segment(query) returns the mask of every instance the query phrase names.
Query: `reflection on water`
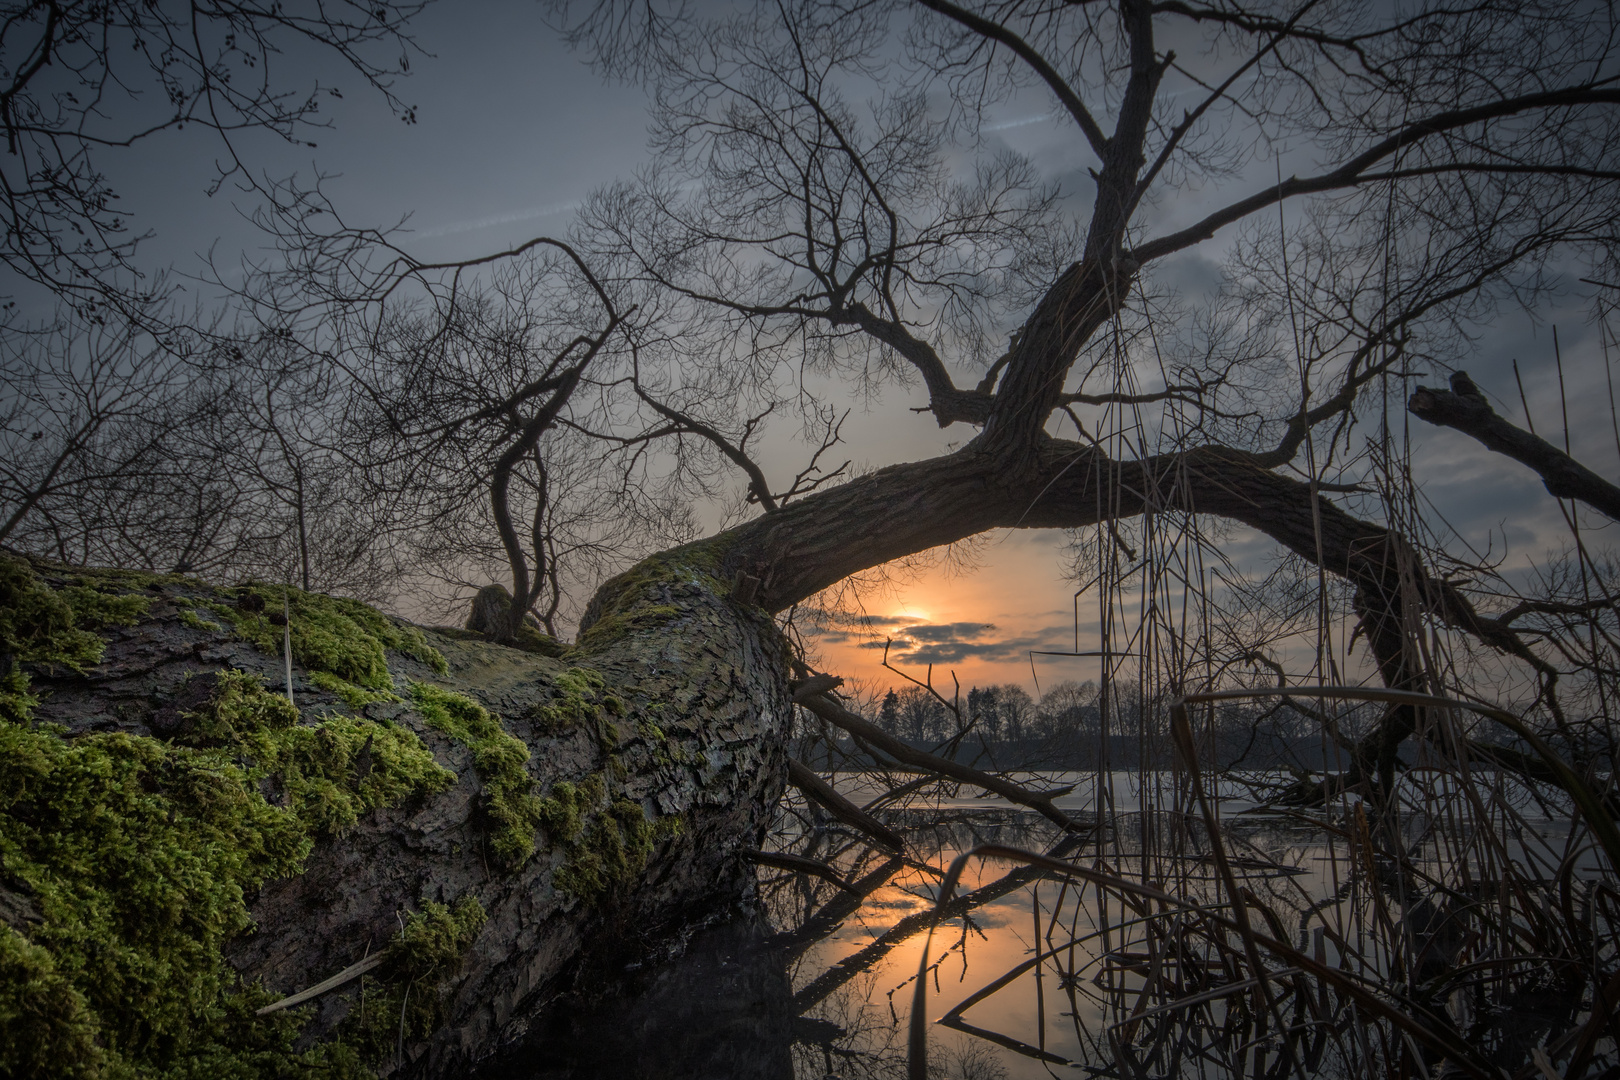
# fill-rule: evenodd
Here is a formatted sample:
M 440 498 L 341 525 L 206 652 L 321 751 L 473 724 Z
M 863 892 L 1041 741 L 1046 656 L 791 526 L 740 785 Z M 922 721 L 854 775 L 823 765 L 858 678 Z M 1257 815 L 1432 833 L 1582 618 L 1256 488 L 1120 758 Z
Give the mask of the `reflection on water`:
M 1480 839 L 1534 876 L 1564 863 L 1576 867 L 1565 886 L 1589 894 L 1576 917 L 1596 926 L 1596 853 L 1561 850 L 1568 823 L 1513 810 L 1485 831 L 1447 823 L 1440 806 L 1456 792 L 1421 792 L 1375 841 L 1364 813 L 1242 817 L 1251 795 L 1243 780 L 1224 786 L 1223 848 L 1256 927 L 1306 959 L 1266 961 L 1266 978 L 1252 979 L 1240 948 L 1210 922 L 1230 913 L 1206 835 L 1171 778 L 1117 774 L 1101 794 L 1079 776 L 1042 778 L 1081 784 L 1059 804 L 1076 815 L 1104 807 L 1108 828 L 1069 840 L 1037 814 L 940 788 L 926 801 L 888 807 L 886 820 L 907 837 L 908 857 L 894 859 L 806 805 L 786 808 L 775 846 L 834 868 L 849 889 L 803 874 L 760 867 L 760 918 L 701 930 L 675 960 L 631 975 L 619 990 L 558 1008 L 499 1074 L 517 1080 L 645 1076 L 708 1078 L 869 1078 L 905 1076 L 907 1020 L 925 946 L 931 1075 L 942 1080 L 1015 1080 L 1053 1076 L 1416 1075 L 1448 1068 L 1443 1053 L 1424 1046 L 1376 1045 L 1383 1032 L 1365 1021 L 1367 1002 L 1302 979 L 1300 965 L 1315 962 L 1404 986 L 1407 1003 L 1442 1026 L 1522 1059 L 1578 1012 L 1579 994 L 1541 1019 L 1530 1005 L 1557 999 L 1556 978 L 1510 1022 L 1492 1016 L 1489 996 L 1439 978 L 1483 938 L 1476 904 L 1452 886 L 1435 889 L 1445 853 Z M 955 901 L 930 941 L 928 931 L 942 871 L 957 854 L 984 843 L 1063 852 L 1091 868 L 1143 882 L 1204 908 L 1178 908 L 992 861 L 969 863 Z M 839 786 L 858 803 L 882 795 L 863 777 L 846 777 Z M 1613 1055 L 1613 1039 L 1604 1039 L 1587 1056 Z

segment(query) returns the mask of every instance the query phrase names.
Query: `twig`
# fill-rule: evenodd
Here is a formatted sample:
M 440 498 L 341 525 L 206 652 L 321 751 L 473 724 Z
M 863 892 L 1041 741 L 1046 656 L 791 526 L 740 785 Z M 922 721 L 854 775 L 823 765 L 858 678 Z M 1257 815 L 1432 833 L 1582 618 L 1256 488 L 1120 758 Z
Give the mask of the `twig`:
M 373 970 L 383 962 L 385 954 L 380 952 L 364 959 L 344 969 L 335 975 L 311 987 L 258 1009 L 255 1015 L 263 1016 L 302 1004 L 350 982 Z

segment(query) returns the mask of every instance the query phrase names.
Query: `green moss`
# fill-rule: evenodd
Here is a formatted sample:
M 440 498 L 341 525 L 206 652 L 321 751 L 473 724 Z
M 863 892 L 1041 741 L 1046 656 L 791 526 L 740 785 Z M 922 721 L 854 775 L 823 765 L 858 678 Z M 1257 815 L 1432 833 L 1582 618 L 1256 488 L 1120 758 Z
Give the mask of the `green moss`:
M 519 630 L 515 639 L 507 644 L 512 647 L 538 655 L 555 658 L 567 651 L 567 647 L 556 639 L 534 627 L 524 624 Z
M 300 1052 L 296 1047 L 309 1008 L 292 1010 L 260 1018 L 255 1011 L 274 997 L 261 988 L 251 987 L 221 1000 L 191 1031 L 183 1046 L 164 1060 L 124 1053 L 103 1044 L 107 1034 L 83 993 L 57 967 L 55 955 L 0 924 L 0 1032 L 0 1075 L 19 1080 L 90 1080 L 150 1077 L 165 1080 L 214 1080 L 220 1078 L 275 1080 L 290 1076 L 324 1077 L 333 1080 L 374 1078 L 353 1047 L 335 1042 Z
M 223 671 L 205 708 L 186 715 L 192 726 L 181 744 L 123 734 L 91 734 L 69 741 L 54 732 L 0 722 L 0 873 L 35 897 L 44 920 L 25 937 L 7 929 L 0 939 L 0 1023 L 8 1033 L 0 1073 L 10 1076 L 281 1076 L 290 1071 L 363 1075 L 352 1049 L 335 1044 L 295 1053 L 302 1014 L 253 1015 L 271 996 L 241 984 L 221 955 L 222 944 L 251 927 L 244 896 L 267 880 L 299 873 L 314 837 L 342 830 L 370 809 L 447 786 L 454 778 L 407 729 L 354 717 L 331 716 L 312 726 L 300 725 L 297 710 L 253 675 Z M 284 806 L 272 805 L 261 788 L 272 783 L 283 791 Z
M 587 902 L 594 902 L 612 889 L 627 887 L 641 874 L 658 838 L 680 834 L 681 820 L 677 815 L 649 822 L 641 805 L 621 796 L 610 798 L 608 782 L 601 773 L 591 775 L 577 785 L 566 782 L 557 783 L 541 802 L 541 821 L 554 843 L 566 854 L 553 879 L 555 888 Z
M 443 973 L 456 965 L 488 919 L 477 898 L 468 896 L 461 899 L 452 909 L 434 901 L 424 901 L 422 910 L 409 916 L 399 934 L 390 945 L 380 974 L 397 979 L 420 979 Z
M 454 781 L 408 729 L 353 717 L 331 716 L 306 726 L 287 700 L 244 672 L 219 673 L 206 706 L 184 717 L 191 729 L 175 742 L 121 733 L 95 733 L 69 739 L 60 728 L 28 725 L 35 702 L 24 670 L 10 664 L 0 680 L 0 880 L 27 896 L 41 918 L 23 932 L 0 925 L 0 1074 L 9 1077 L 156 1077 L 168 1079 L 370 1076 L 352 1047 L 339 1043 L 297 1047 L 308 1008 L 258 1017 L 255 1010 L 274 998 L 261 987 L 243 985 L 221 954 L 225 941 L 252 928 L 245 897 L 268 880 L 299 874 L 315 836 L 343 829 L 369 810 Z M 92 628 L 131 624 L 146 611 L 147 598 L 116 594 L 129 575 L 95 573 L 55 592 L 21 561 L 0 556 L 0 652 L 27 663 L 83 669 L 100 661 L 105 645 Z M 281 807 L 267 799 L 264 788 L 281 789 Z
M 526 767 L 530 756 L 528 746 L 504 730 L 498 719 L 470 698 L 429 684 L 417 682 L 411 684 L 411 701 L 429 725 L 468 747 L 473 753 L 474 763 L 484 785 L 485 811 L 492 824 L 489 843 L 497 858 L 508 867 L 519 867 L 534 853 L 536 829 L 540 822 L 540 803 L 533 793 L 533 782 Z
M 80 671 L 101 662 L 106 643 L 91 630 L 110 625 L 132 625 L 146 609 L 146 598 L 112 596 L 84 586 L 73 586 L 58 593 L 41 580 L 27 562 L 0 554 L 0 721 L 23 722 L 39 703 L 28 691 L 28 678 L 15 666 L 18 662 L 57 665 Z
M 707 540 L 672 549 L 646 559 L 605 583 L 599 588 L 584 618 L 586 627 L 579 636 L 576 648 L 596 649 L 627 633 L 658 626 L 679 615 L 678 609 L 660 601 L 665 587 L 694 586 L 721 596 L 729 594 L 729 586 L 719 578 L 725 550 L 723 543 Z
M 353 711 L 358 712 L 362 710 L 368 705 L 376 703 L 398 703 L 403 700 L 393 692 L 367 689 L 323 671 L 314 671 L 309 674 L 310 683 L 321 689 L 334 693 Z
M 577 648 L 598 648 L 607 642 L 637 631 L 655 628 L 679 616 L 679 609 L 671 605 L 643 604 L 626 611 L 603 616 L 578 636 Z
M 251 927 L 243 894 L 271 878 L 297 873 L 310 847 L 309 833 L 294 813 L 268 805 L 245 770 L 218 751 L 179 747 L 125 734 L 92 734 L 68 742 L 55 733 L 0 723 L 0 872 L 27 887 L 44 917 L 23 947 L 13 935 L 6 938 L 5 976 L 0 979 L 0 1017 L 30 1017 L 39 991 L 65 1008 L 58 1024 L 6 1025 L 13 1062 L 50 1061 L 42 1075 L 161 1074 L 226 1036 L 224 1002 L 238 987 L 220 952 L 225 941 Z
M 16 661 L 60 664 L 80 670 L 98 663 L 104 651 L 104 644 L 98 636 L 76 627 L 72 607 L 37 577 L 25 562 L 0 555 L 0 652 L 11 655 Z
M 411 731 L 365 720 L 331 716 L 315 727 L 296 726 L 297 712 L 252 676 L 224 672 L 212 703 L 195 715 L 190 747 L 124 734 L 91 734 L 68 742 L 53 732 L 0 723 L 0 874 L 35 896 L 44 920 L 25 938 L 8 929 L 0 939 L 0 1026 L 6 1030 L 0 1073 L 9 1076 L 279 1076 L 291 1071 L 361 1076 L 359 1059 L 341 1045 L 293 1052 L 304 1014 L 252 1015 L 271 995 L 241 984 L 222 957 L 222 944 L 251 927 L 244 896 L 266 880 L 298 874 L 315 835 L 341 830 L 365 811 L 453 781 Z M 285 807 L 271 805 L 260 789 L 273 776 L 285 792 Z
M 304 592 L 282 586 L 250 585 L 238 589 L 236 606 L 210 602 L 203 605 L 227 621 L 241 636 L 271 656 L 281 652 L 285 627 L 271 621 L 287 610 L 293 657 L 310 672 L 324 672 L 368 690 L 386 691 L 393 689 L 384 652 L 390 649 L 419 660 L 441 674 L 449 671 L 445 660 L 418 629 L 398 625 L 369 606 L 353 600 Z
M 369 1061 L 380 1062 L 394 1055 L 399 1039 L 414 1040 L 432 1033 L 444 1022 L 441 983 L 454 970 L 486 921 L 486 913 L 475 898 L 465 896 L 452 908 L 433 901 L 424 901 L 421 910 L 409 915 L 397 937 L 391 942 L 376 976 L 377 983 L 348 1015 L 339 1036 Z
M 666 818 L 656 824 L 648 820 L 641 805 L 620 796 L 592 815 L 587 825 L 582 819 L 576 827 L 574 838 L 565 844 L 567 855 L 553 878 L 557 888 L 588 902 L 596 901 L 611 890 L 630 886 L 644 869 L 658 837 L 665 833 L 679 833 L 678 818 Z
M 72 609 L 76 625 L 85 630 L 93 631 L 112 626 L 133 626 L 149 609 L 150 601 L 144 596 L 109 593 L 98 587 L 94 579 L 84 578 L 79 583 L 62 589 L 60 594 Z
M 79 569 L 78 583 L 110 593 L 123 594 L 138 590 L 161 590 L 165 588 L 175 588 L 196 589 L 197 581 L 184 575 L 112 568 Z
M 106 1057 L 96 1042 L 97 1024 L 88 1004 L 71 980 L 58 971 L 51 952 L 33 944 L 6 925 L 0 924 L 0 1027 L 8 1036 L 0 1045 L 0 1074 L 10 1077 L 41 1076 L 83 1077 L 99 1075 Z
M 549 704 L 535 708 L 529 717 L 541 734 L 556 735 L 582 727 L 587 728 L 604 750 L 612 751 L 619 739 L 613 719 L 625 715 L 626 709 L 622 699 L 605 691 L 606 682 L 601 674 L 588 668 L 572 667 L 555 678 L 553 682 L 555 697 Z
M 214 633 L 221 632 L 225 628 L 219 624 L 202 619 L 192 608 L 183 607 L 179 610 L 178 619 L 182 625 L 201 632 Z
M 342 715 L 329 715 L 313 726 L 300 726 L 298 712 L 284 696 L 269 690 L 257 676 L 228 670 L 217 675 L 214 693 L 207 707 L 187 716 L 195 725 L 185 740 L 206 745 L 224 745 L 251 764 L 251 775 L 282 789 L 284 803 L 315 836 L 338 833 L 371 810 L 444 789 L 454 782 L 455 774 L 439 765 L 414 732 L 392 724 Z

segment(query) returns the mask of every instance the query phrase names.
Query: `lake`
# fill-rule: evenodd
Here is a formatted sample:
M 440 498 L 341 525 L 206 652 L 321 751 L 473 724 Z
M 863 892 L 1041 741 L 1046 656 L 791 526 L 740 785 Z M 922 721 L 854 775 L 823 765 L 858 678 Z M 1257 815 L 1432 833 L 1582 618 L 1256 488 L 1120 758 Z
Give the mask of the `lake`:
M 1203 905 L 1195 911 L 1092 884 L 1039 876 L 998 858 L 969 862 L 958 889 L 968 900 L 928 938 L 928 927 L 943 870 L 961 853 L 986 842 L 1045 852 L 1064 837 L 1059 828 L 1031 811 L 945 784 L 880 809 L 908 843 L 907 859 L 893 859 L 806 803 L 787 801 L 770 847 L 830 866 L 857 894 L 812 875 L 760 866 L 757 910 L 720 913 L 669 955 L 627 972 L 614 989 L 564 1007 L 491 1075 L 527 1080 L 643 1075 L 670 1077 L 874 1078 L 906 1076 L 908 1020 L 925 947 L 930 1076 L 945 1080 L 1018 1080 L 1052 1076 L 1411 1075 L 1448 1067 L 1443 1051 L 1415 1041 L 1355 994 L 1371 992 L 1309 980 L 1300 967 L 1316 961 L 1374 988 L 1382 980 L 1439 1029 L 1477 1030 L 1493 1005 L 1475 984 L 1439 985 L 1451 972 L 1489 961 L 1483 896 L 1509 878 L 1519 890 L 1562 881 L 1563 898 L 1547 893 L 1526 903 L 1565 903 L 1612 948 L 1615 910 L 1601 904 L 1599 855 L 1575 843 L 1564 805 L 1476 774 L 1471 792 L 1446 775 L 1413 768 L 1402 780 L 1399 820 L 1374 822 L 1354 799 L 1325 810 L 1254 814 L 1257 787 L 1278 778 L 1254 773 L 1223 779 L 1218 790 L 1223 850 L 1257 929 L 1305 959 L 1266 954 L 1259 980 L 1235 933 L 1211 931 L 1214 915 L 1232 916 L 1201 818 L 1182 777 L 1167 773 L 1076 774 L 1022 775 L 1032 788 L 1075 786 L 1054 803 L 1091 829 L 1073 851 L 1080 865 Z M 1541 1023 L 1530 1008 L 1520 1028 L 1491 1021 L 1486 1034 L 1506 1053 L 1531 1053 L 1526 1040 L 1550 1035 L 1560 1018 Z M 846 773 L 835 786 L 855 803 L 872 802 L 888 789 L 881 776 Z

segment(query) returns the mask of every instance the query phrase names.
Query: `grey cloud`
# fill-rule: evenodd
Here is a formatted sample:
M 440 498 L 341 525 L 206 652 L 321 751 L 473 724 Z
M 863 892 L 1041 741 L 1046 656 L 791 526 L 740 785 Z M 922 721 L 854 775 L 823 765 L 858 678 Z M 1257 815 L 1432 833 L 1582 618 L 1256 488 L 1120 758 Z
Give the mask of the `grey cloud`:
M 996 629 L 993 624 L 959 622 L 947 624 L 917 624 L 906 627 L 903 632 L 903 636 L 912 640 L 934 643 L 950 642 L 959 638 L 980 638 L 984 633 Z
M 960 662 L 970 657 L 985 660 L 1019 659 L 1034 644 L 1028 639 L 1018 639 L 1013 641 L 976 643 L 968 642 L 931 643 L 902 654 L 900 658 L 910 663 L 927 664 L 944 664 Z
M 1001 637 L 996 624 L 975 622 L 929 623 L 898 615 L 870 615 L 851 620 L 868 633 L 836 631 L 820 634 L 821 640 L 828 643 L 847 644 L 859 649 L 878 651 L 888 648 L 891 660 L 910 665 L 947 665 L 973 659 L 988 661 L 1022 660 L 1031 649 L 1065 649 L 1072 638 L 1073 626 L 1054 621 L 1020 634 Z M 1049 612 L 1048 617 L 1061 613 Z
M 870 627 L 887 626 L 900 626 L 912 622 L 911 618 L 899 615 L 863 615 L 850 620 L 857 625 Z

